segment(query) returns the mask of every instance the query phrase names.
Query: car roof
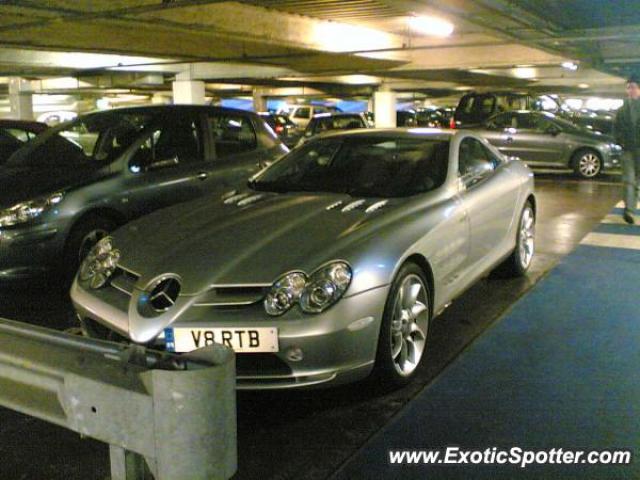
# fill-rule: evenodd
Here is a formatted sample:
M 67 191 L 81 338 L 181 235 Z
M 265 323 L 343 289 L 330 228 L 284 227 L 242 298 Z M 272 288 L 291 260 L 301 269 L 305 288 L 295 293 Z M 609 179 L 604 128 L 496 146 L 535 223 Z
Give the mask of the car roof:
M 318 138 L 353 137 L 380 138 L 420 138 L 420 137 L 438 140 L 450 141 L 452 137 L 460 132 L 467 132 L 464 130 L 450 130 L 431 128 L 414 128 L 368 128 L 346 131 L 337 130 L 324 133 Z
M 16 128 L 28 130 L 38 133 L 43 131 L 48 128 L 47 124 L 40 122 L 29 120 L 3 119 L 0 119 L 0 128 Z
M 114 109 L 90 112 L 89 114 L 94 114 L 106 112 L 143 113 L 159 113 L 164 111 L 168 112 L 181 111 L 199 111 L 197 110 L 221 113 L 235 113 L 243 115 L 257 115 L 253 112 L 234 108 L 206 105 L 190 105 L 152 105 L 114 108 Z

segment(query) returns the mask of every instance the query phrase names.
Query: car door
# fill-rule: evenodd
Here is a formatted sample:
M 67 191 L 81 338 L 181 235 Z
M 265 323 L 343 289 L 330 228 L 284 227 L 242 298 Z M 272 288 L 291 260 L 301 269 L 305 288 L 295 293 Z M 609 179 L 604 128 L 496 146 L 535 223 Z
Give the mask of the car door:
M 128 209 L 132 216 L 139 216 L 157 209 L 198 197 L 203 193 L 202 178 L 204 159 L 204 148 L 203 135 L 198 118 L 194 113 L 181 112 L 165 116 L 149 130 L 141 141 L 136 142 L 136 146 L 126 165 L 124 184 Z
M 207 193 L 220 192 L 226 189 L 243 186 L 250 177 L 264 166 L 262 161 L 271 155 L 269 148 L 260 144 L 257 137 L 256 128 L 250 116 L 237 112 L 206 112 L 204 119 L 205 127 L 207 131 L 210 145 L 204 167 L 204 173 L 207 177 L 202 180 L 202 187 Z
M 553 135 L 548 130 L 551 124 L 541 115 L 535 112 L 518 112 L 516 115 L 516 128 L 506 140 L 511 144 L 508 149 L 511 155 L 517 156 L 527 163 L 532 165 L 539 164 L 548 164 L 553 163 L 559 159 L 559 148 L 562 149 L 563 139 Z
M 513 135 L 515 132 L 516 121 L 514 112 L 506 112 L 494 116 L 487 121 L 484 126 L 483 136 L 494 146 L 500 150 L 504 155 L 508 156 L 515 155 L 513 151 Z
M 470 238 L 469 265 L 490 264 L 503 253 L 500 248 L 504 243 L 514 218 L 514 207 L 518 198 L 518 186 L 508 168 L 508 164 L 495 154 L 479 139 L 469 136 L 461 141 L 458 153 L 459 171 L 461 187 L 461 196 L 469 216 L 470 226 Z

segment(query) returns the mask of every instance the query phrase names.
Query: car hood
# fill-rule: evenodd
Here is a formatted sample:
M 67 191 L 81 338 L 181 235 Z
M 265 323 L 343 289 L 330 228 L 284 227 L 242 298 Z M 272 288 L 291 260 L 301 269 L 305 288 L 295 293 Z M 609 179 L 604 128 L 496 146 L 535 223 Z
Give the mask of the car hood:
M 0 208 L 7 208 L 17 203 L 29 200 L 90 182 L 107 174 L 107 171 L 89 167 L 76 167 L 63 170 L 59 168 L 26 167 L 2 166 L 0 170 Z
M 382 217 L 397 209 L 403 200 L 360 199 L 338 194 L 281 194 L 262 192 L 246 192 L 229 198 L 210 197 L 164 209 L 127 225 L 114 233 L 114 247 L 121 251 L 121 266 L 143 277 L 138 284 L 146 285 L 162 274 L 176 274 L 182 278 L 182 295 L 199 294 L 211 285 L 268 285 L 284 273 L 293 270 L 302 270 L 310 273 L 323 263 L 335 259 L 346 259 L 349 246 L 374 232 Z

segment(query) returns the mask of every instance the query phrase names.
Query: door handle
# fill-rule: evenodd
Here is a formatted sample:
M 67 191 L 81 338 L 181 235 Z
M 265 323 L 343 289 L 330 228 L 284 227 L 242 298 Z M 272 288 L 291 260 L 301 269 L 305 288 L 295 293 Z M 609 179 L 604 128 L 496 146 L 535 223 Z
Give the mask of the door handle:
M 199 172 L 196 176 L 196 178 L 200 180 L 204 180 L 208 178 L 208 173 L 206 172 Z

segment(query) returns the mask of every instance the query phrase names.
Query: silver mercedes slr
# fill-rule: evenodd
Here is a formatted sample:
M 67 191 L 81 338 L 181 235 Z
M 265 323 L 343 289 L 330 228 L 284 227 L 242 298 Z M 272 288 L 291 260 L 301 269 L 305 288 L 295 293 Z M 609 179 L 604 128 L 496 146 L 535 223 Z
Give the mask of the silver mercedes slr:
M 187 352 L 218 341 L 236 350 L 237 388 L 266 389 L 336 385 L 373 375 L 391 387 L 404 385 L 412 379 L 426 352 L 432 319 L 467 288 L 494 269 L 510 275 L 524 275 L 533 258 L 536 205 L 531 171 L 517 159 L 506 158 L 478 134 L 462 130 L 450 132 L 424 129 L 392 130 L 363 130 L 330 134 L 307 142 L 250 179 L 246 187 L 162 210 L 124 226 L 99 242 L 83 262 L 70 292 L 85 334 L 143 344 L 177 352 Z

